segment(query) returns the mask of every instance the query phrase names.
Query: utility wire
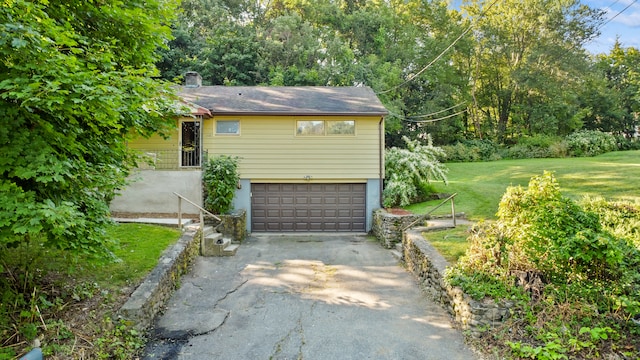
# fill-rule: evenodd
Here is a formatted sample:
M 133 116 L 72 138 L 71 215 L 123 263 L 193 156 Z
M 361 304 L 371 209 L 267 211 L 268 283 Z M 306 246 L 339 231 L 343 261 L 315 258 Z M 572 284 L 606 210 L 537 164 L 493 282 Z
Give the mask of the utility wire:
M 425 71 L 429 68 L 445 54 L 450 49 L 465 35 L 473 28 L 473 25 L 470 25 L 448 46 L 437 56 L 428 64 L 415 74 L 411 75 L 408 79 L 401 83 L 389 89 L 380 92 L 376 92 L 377 95 L 384 94 L 390 92 L 399 88 L 414 80 Z M 487 8 L 482 11 L 478 17 L 482 17 L 500 0 L 494 0 Z
M 629 8 L 639 0 L 634 0 L 623 9 L 620 11 L 615 15 L 606 21 L 600 28 L 600 29 L 606 25 Z M 616 2 L 617 4 L 617 1 Z
M 612 17 L 610 18 L 596 29 L 599 31 L 609 23 L 624 12 L 625 11 L 638 1 L 639 0 L 634 0 L 630 3 L 624 8 L 618 12 Z M 620 0 L 616 0 L 614 3 L 610 4 L 607 8 L 611 10 L 611 7 L 618 3 L 619 1 Z M 586 43 L 588 43 L 593 41 L 593 39 L 590 41 Z
M 460 103 L 458 104 L 453 106 L 446 109 L 445 109 L 428 114 L 422 115 L 409 116 L 409 118 L 419 118 L 430 117 L 444 112 L 467 104 L 465 103 Z
M 411 118 L 407 118 L 403 119 L 405 121 L 417 123 L 428 123 L 435 122 L 443 120 L 457 116 L 467 112 L 467 109 L 464 109 L 464 110 L 442 117 L 434 119 L 422 120 L 412 120 Z

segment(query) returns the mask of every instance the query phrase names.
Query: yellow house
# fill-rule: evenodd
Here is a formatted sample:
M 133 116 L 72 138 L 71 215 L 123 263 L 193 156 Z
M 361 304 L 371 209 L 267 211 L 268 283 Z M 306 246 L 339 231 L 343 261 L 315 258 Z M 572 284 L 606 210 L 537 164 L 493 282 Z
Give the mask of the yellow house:
M 192 170 L 199 170 L 206 158 L 227 155 L 239 157 L 240 187 L 233 202 L 236 209 L 246 209 L 248 232 L 365 232 L 371 229 L 373 211 L 381 206 L 381 189 L 384 171 L 384 117 L 387 111 L 369 87 L 244 87 L 200 86 L 199 75 L 190 72 L 187 76 L 187 85 L 182 88 L 179 95 L 192 106 L 193 117 L 185 117 L 178 120 L 176 131 L 167 139 L 156 137 L 132 141 L 129 146 L 151 156 L 151 168 L 156 171 L 179 170 L 184 174 Z

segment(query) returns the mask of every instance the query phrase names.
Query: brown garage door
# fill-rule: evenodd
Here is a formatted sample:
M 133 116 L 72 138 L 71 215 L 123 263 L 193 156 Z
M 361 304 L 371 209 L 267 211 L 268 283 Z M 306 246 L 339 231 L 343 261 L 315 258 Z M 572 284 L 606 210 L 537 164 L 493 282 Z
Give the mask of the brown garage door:
M 252 197 L 252 209 L 251 213 L 252 225 L 252 231 L 259 232 L 361 232 L 365 231 L 365 206 L 366 184 L 276 184 L 256 183 L 251 185 Z

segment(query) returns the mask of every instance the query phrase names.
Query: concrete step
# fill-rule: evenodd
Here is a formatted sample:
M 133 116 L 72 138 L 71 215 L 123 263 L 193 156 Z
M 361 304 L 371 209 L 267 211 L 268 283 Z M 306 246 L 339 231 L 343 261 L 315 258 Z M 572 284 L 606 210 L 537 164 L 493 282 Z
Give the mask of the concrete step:
M 212 233 L 205 234 L 204 237 L 205 241 L 213 243 L 217 243 L 223 236 L 223 234 L 219 233 L 212 232 Z
M 212 233 L 204 236 L 201 246 L 201 256 L 232 256 L 236 254 L 239 244 L 232 244 L 231 239 L 229 238 L 223 238 L 223 235 L 220 233 Z
M 395 250 L 391 250 L 392 255 L 398 260 L 401 261 L 403 260 L 402 253 L 401 253 L 394 249 Z
M 211 226 L 205 225 L 202 230 L 205 237 L 206 236 L 210 234 L 215 234 L 215 231 L 213 226 Z
M 232 256 L 236 254 L 238 247 L 239 249 L 239 244 L 229 244 L 224 250 L 222 256 Z

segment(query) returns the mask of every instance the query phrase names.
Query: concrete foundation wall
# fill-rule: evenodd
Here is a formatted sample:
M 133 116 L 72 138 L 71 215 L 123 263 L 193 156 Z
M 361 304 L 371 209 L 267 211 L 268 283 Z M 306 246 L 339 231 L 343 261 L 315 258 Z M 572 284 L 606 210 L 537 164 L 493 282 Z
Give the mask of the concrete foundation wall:
M 380 188 L 381 186 L 380 179 L 375 178 L 375 179 L 367 179 L 366 196 L 367 196 L 366 203 L 366 231 L 369 232 L 373 229 L 374 223 L 373 214 L 375 210 L 381 208 L 381 199 Z
M 130 176 L 131 183 L 116 196 L 109 207 L 113 213 L 141 213 L 174 214 L 178 213 L 178 197 L 173 194 L 173 191 L 202 206 L 202 187 L 201 182 L 202 170 L 167 171 L 153 170 L 141 170 L 133 172 Z M 182 200 L 182 213 L 187 214 L 198 214 L 198 209 Z

